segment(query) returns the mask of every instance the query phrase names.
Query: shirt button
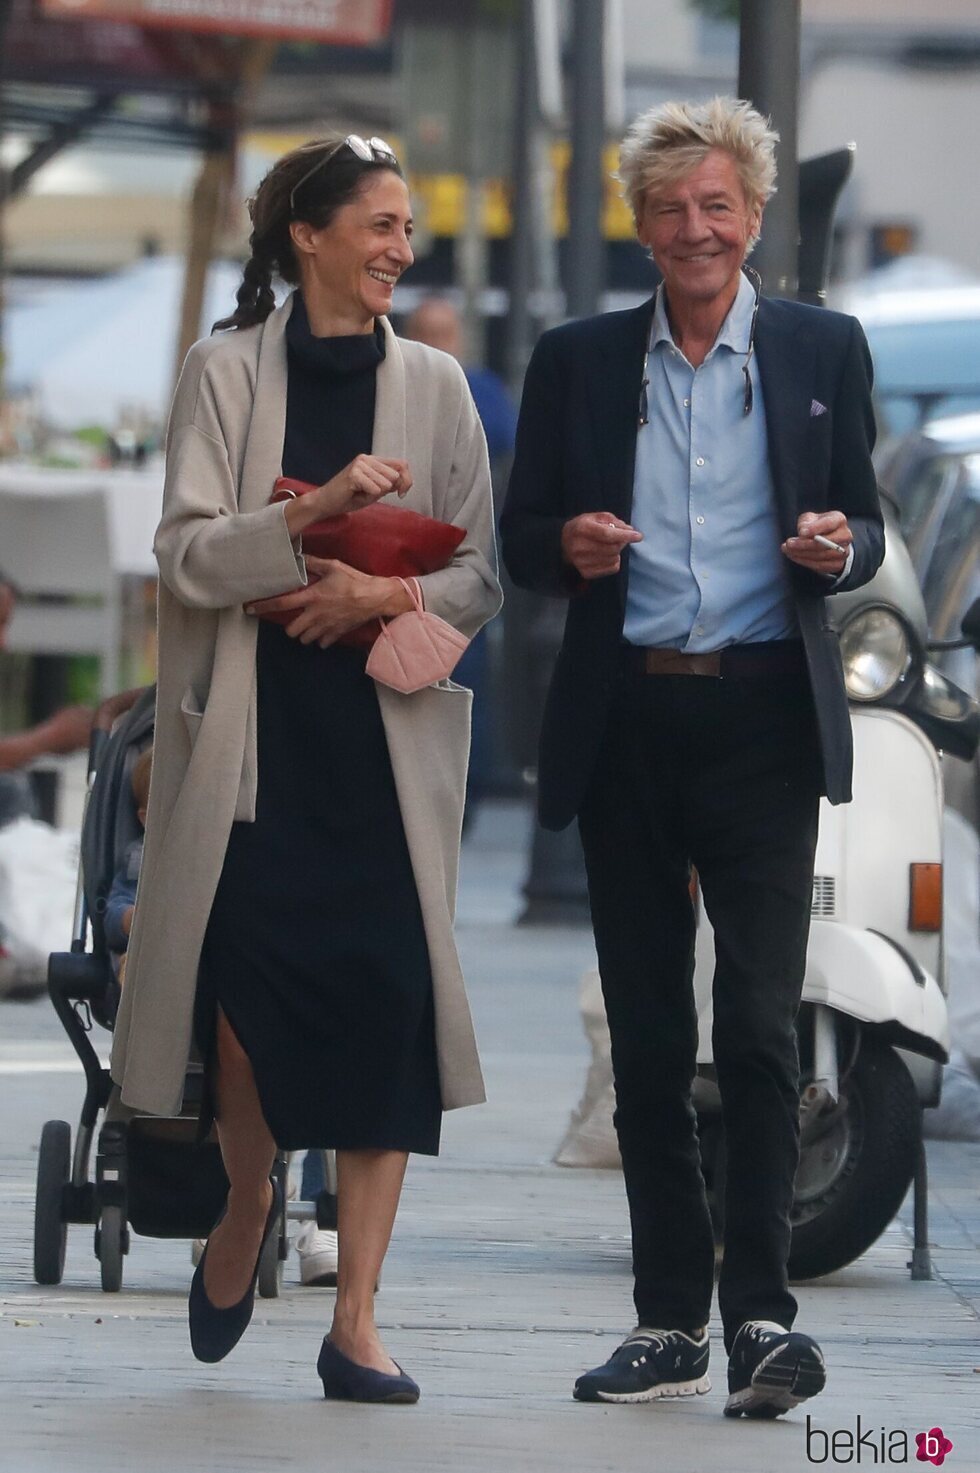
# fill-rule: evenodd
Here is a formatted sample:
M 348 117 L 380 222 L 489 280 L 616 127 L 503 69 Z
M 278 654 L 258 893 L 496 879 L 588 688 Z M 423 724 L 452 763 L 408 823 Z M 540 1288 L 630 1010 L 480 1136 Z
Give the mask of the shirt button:
M 705 463 L 704 457 L 698 457 L 696 460 L 696 465 L 699 467 L 703 467 Z
M 695 519 L 698 525 L 703 525 L 705 520 L 703 516 L 699 516 Z
M 682 401 L 685 407 L 690 407 L 691 402 L 690 398 L 686 398 Z

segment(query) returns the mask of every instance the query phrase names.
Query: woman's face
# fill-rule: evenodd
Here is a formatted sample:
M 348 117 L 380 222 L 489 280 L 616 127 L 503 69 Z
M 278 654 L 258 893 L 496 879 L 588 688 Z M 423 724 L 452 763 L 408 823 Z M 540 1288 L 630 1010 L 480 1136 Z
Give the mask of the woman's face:
M 318 307 L 323 313 L 368 327 L 376 316 L 390 312 L 394 285 L 415 259 L 411 247 L 412 221 L 409 195 L 404 181 L 392 171 L 382 169 L 370 175 L 354 199 L 339 209 L 329 224 L 320 230 L 303 221 L 291 226 L 300 268 L 301 284 L 309 309 Z

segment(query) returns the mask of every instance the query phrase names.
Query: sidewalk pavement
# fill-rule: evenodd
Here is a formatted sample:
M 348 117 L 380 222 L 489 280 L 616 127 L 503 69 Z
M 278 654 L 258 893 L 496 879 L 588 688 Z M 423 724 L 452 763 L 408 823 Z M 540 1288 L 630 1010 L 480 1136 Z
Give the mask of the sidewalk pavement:
M 64 1284 L 45 1290 L 32 1283 L 31 1244 L 36 1149 L 44 1118 L 77 1119 L 82 1080 L 49 1003 L 0 1004 L 0 1152 L 6 1189 L 0 1201 L 0 1469 L 5 1473 L 170 1473 L 335 1470 L 339 1473 L 652 1473 L 783 1473 L 818 1465 L 916 1464 L 915 1434 L 939 1426 L 954 1445 L 945 1462 L 952 1473 L 980 1470 L 980 1145 L 930 1144 L 935 1279 L 917 1284 L 908 1279 L 911 1203 L 875 1247 L 848 1270 L 799 1288 L 800 1324 L 822 1341 L 830 1371 L 826 1394 L 775 1424 L 724 1420 L 725 1364 L 717 1320 L 713 1324 L 712 1394 L 696 1400 L 626 1407 L 580 1406 L 569 1395 L 575 1374 L 604 1360 L 632 1322 L 626 1210 L 619 1173 L 556 1168 L 549 1162 L 582 1086 L 587 1054 L 577 1015 L 577 980 L 593 958 L 586 928 L 516 928 L 528 819 L 515 804 L 485 808 L 464 851 L 459 933 L 487 1075 L 490 1104 L 447 1116 L 440 1159 L 413 1159 L 377 1305 L 386 1343 L 424 1389 L 418 1407 L 371 1408 L 323 1403 L 313 1365 L 331 1308 L 331 1291 L 300 1288 L 295 1256 L 290 1255 L 281 1299 L 259 1302 L 249 1334 L 228 1360 L 212 1368 L 194 1363 L 187 1344 L 185 1299 L 191 1271 L 187 1244 L 134 1238 L 120 1295 L 101 1293 L 89 1228 L 71 1228 Z

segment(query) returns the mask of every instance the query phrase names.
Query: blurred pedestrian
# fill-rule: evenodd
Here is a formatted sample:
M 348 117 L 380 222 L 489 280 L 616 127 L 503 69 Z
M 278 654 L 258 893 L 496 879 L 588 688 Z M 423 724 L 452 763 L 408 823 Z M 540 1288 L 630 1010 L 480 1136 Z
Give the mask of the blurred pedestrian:
M 727 1414 L 772 1418 L 822 1389 L 826 1370 L 816 1342 L 792 1331 L 797 1305 L 787 1286 L 790 1217 L 799 1138 L 799 1069 L 795 1025 L 804 974 L 820 793 L 836 804 L 851 797 L 851 731 L 838 645 L 825 613 L 825 595 L 866 584 L 882 561 L 884 538 L 874 471 L 870 356 L 856 319 L 761 295 L 747 262 L 775 184 L 774 133 L 748 103 L 720 97 L 703 104 L 667 103 L 639 117 L 623 144 L 620 172 L 641 240 L 664 282 L 641 308 L 567 324 L 541 337 L 527 371 L 512 479 L 501 524 L 505 561 L 516 584 L 570 599 L 541 738 L 539 799 L 542 824 L 558 830 L 579 818 L 616 1084 L 616 1123 L 631 1217 L 637 1327 L 606 1363 L 577 1380 L 578 1399 L 633 1402 L 706 1391 L 714 1250 L 691 1098 L 698 1039 L 692 986 L 695 913 L 689 888 L 693 863 L 715 938 L 713 1053 L 726 1131 L 725 1244 L 719 1299 L 729 1360 Z
M 94 712 L 84 705 L 72 705 L 60 709 L 44 720 L 28 728 L 0 736 L 0 828 L 18 818 L 37 816 L 36 802 L 26 768 L 39 758 L 51 755 L 64 755 L 88 746 Z M 5 649 L 8 624 L 12 618 L 16 602 L 16 587 L 0 573 L 0 652 Z
M 303 530 L 329 515 L 362 509 L 388 497 L 468 532 L 447 567 L 419 578 L 427 609 L 470 636 L 498 607 L 486 442 L 462 372 L 447 356 L 396 339 L 387 320 L 395 284 L 412 262 L 410 202 L 400 165 L 383 140 L 336 135 L 291 151 L 273 165 L 251 203 L 251 249 L 234 313 L 189 352 L 169 422 L 163 517 L 155 544 L 160 567 L 158 693 L 145 854 L 111 1066 L 125 1106 L 170 1115 L 180 1103 L 193 1030 L 204 1056 L 230 1192 L 191 1285 L 190 1328 L 196 1356 L 218 1361 L 236 1344 L 251 1317 L 259 1257 L 282 1207 L 270 1178 L 275 1150 L 337 1149 L 339 1278 L 333 1322 L 317 1363 L 327 1398 L 414 1402 L 419 1389 L 384 1350 L 374 1322 L 373 1293 L 394 1220 L 409 1151 L 437 1152 L 442 1111 L 483 1099 L 482 1080 L 451 922 L 469 723 L 469 697 L 442 685 L 402 694 L 367 678 L 364 648 L 342 641 L 355 629 L 413 606 L 405 584 L 301 553 Z M 305 496 L 269 504 L 280 472 L 318 488 Z M 276 274 L 297 290 L 276 310 L 272 285 Z
M 501 376 L 489 367 L 464 364 L 462 321 L 456 307 L 447 297 L 433 296 L 424 299 L 408 317 L 405 324 L 405 336 L 414 341 L 421 342 L 447 353 L 461 363 L 486 435 L 491 464 L 512 455 L 516 431 L 517 412 L 509 391 Z
M 462 364 L 487 438 L 492 474 L 508 466 L 514 447 L 517 413 L 509 391 L 501 377 L 492 368 L 463 365 L 463 337 L 461 320 L 455 305 L 446 297 L 432 296 L 423 300 L 405 322 L 405 336 L 449 354 Z M 467 829 L 473 818 L 476 806 L 491 785 L 493 764 L 492 733 L 489 709 L 489 651 L 486 631 L 481 631 L 473 640 L 457 666 L 456 679 L 473 690 L 473 727 L 464 825 Z

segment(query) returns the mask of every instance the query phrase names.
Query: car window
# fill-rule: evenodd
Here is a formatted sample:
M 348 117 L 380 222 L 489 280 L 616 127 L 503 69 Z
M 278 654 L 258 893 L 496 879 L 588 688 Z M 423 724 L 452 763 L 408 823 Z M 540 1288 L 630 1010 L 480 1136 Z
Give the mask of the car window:
M 923 593 L 932 634 L 939 639 L 958 634 L 960 620 L 976 593 L 977 574 L 980 567 L 980 453 L 963 457 L 960 474 L 939 528 L 923 587 Z
M 884 428 L 890 433 L 902 433 L 915 428 L 927 418 L 980 409 L 980 318 L 957 320 L 929 320 L 868 325 L 866 331 L 875 367 L 875 394 Z
M 917 546 L 929 515 L 940 501 L 947 482 L 958 467 L 958 459 L 952 456 L 939 454 L 921 460 L 896 481 L 895 489 L 899 507 L 901 529 L 915 562 Z

